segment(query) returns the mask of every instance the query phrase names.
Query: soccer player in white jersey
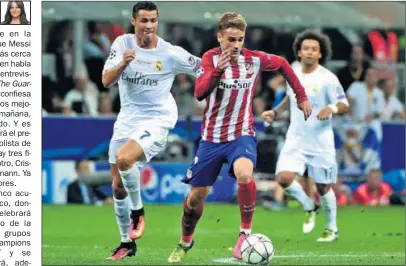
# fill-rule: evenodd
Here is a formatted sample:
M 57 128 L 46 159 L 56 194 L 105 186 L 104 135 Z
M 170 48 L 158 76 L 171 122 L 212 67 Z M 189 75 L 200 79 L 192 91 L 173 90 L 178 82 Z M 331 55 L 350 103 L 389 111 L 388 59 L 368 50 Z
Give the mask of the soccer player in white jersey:
M 202 123 L 202 137 L 194 159 L 182 181 L 190 185 L 191 189 L 184 201 L 182 221 L 182 233 L 180 241 L 168 258 L 168 262 L 179 262 L 183 260 L 186 254 L 194 246 L 194 232 L 198 222 L 203 213 L 204 203 L 212 185 L 215 183 L 223 163 L 228 163 L 230 176 L 236 178 L 238 185 L 238 197 L 240 213 L 240 224 L 237 242 L 234 248 L 234 258 L 241 259 L 241 246 L 244 240 L 251 232 L 255 207 L 256 191 L 255 183 L 253 179 L 253 171 L 256 165 L 257 145 L 252 108 L 252 101 L 258 78 L 263 71 L 280 71 L 285 77 L 287 82 L 291 85 L 297 101 L 298 110 L 305 119 L 311 114 L 312 110 L 303 88 L 287 61 L 282 57 L 260 51 L 253 51 L 243 47 L 247 25 L 245 20 L 241 15 L 234 12 L 227 12 L 219 17 L 217 39 L 221 45 L 204 53 L 195 86 L 195 97 L 200 101 L 206 98 L 207 102 Z
M 302 65 L 295 68 L 295 72 L 305 89 L 313 109 L 312 114 L 306 122 L 302 114 L 296 107 L 296 100 L 289 86 L 287 95 L 279 106 L 274 109 L 263 112 L 262 116 L 268 123 L 274 120 L 288 108 L 290 102 L 291 120 L 284 146 L 281 151 L 277 164 L 276 176 L 277 180 L 291 196 L 295 197 L 303 206 L 306 214 L 302 232 L 309 233 L 315 228 L 315 218 L 319 208 L 305 193 L 302 187 L 295 179 L 297 175 L 302 175 L 307 167 L 310 176 L 315 180 L 317 188 L 326 217 L 326 223 L 324 232 L 316 241 L 323 242 L 330 242 L 338 239 L 338 231 L 336 223 L 336 215 L 337 209 L 335 194 L 330 186 L 336 182 L 337 170 L 332 122 L 332 115 L 347 113 L 349 106 L 344 91 L 337 77 L 330 71 L 322 66 L 331 55 L 331 45 L 328 37 L 311 30 L 307 30 L 297 35 L 293 46 L 295 54 Z
M 170 92 L 175 76 L 180 73 L 194 75 L 200 64 L 200 59 L 190 54 L 180 47 L 174 46 L 160 38 L 157 34 L 158 22 L 158 8 L 153 2 L 139 2 L 134 5 L 131 22 L 135 29 L 135 34 L 125 34 L 117 38 L 112 45 L 110 54 L 104 66 L 102 81 L 106 88 L 118 82 L 121 104 L 121 108 L 114 126 L 114 130 L 109 149 L 109 162 L 111 166 L 112 183 L 115 213 L 121 236 L 121 244 L 108 259 L 117 260 L 130 256 L 134 256 L 137 250 L 135 240 L 141 237 L 145 230 L 145 215 L 140 193 L 140 172 L 138 167 L 149 161 L 161 151 L 165 145 L 167 140 L 168 130 L 174 127 L 177 121 L 178 113 L 175 101 Z

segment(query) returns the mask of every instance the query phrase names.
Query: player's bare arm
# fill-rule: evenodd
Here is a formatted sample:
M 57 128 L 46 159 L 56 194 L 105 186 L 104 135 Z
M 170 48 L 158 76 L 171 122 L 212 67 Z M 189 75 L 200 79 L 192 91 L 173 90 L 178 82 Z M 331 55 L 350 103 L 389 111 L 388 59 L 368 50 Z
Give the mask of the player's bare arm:
M 116 66 L 104 72 L 102 76 L 102 82 L 104 86 L 104 87 L 108 88 L 117 83 L 120 77 L 120 76 L 125 69 L 130 63 L 131 61 L 135 59 L 136 54 L 135 50 L 129 49 L 124 52 L 123 56 L 123 60 Z
M 285 96 L 282 101 L 277 107 L 272 110 L 267 110 L 262 113 L 261 116 L 267 123 L 271 123 L 273 121 L 277 121 L 279 116 L 286 110 L 288 109 L 290 102 L 289 96 Z
M 216 68 L 214 68 L 211 64 L 207 62 L 207 57 L 202 59 L 202 63 L 201 67 L 202 71 L 204 71 L 202 75 L 196 79 L 195 90 L 195 94 L 194 92 L 195 98 L 199 101 L 203 100 L 212 93 L 218 84 L 220 80 L 222 75 L 229 64 L 230 59 L 230 55 L 231 49 L 226 49 L 228 50 L 223 51 L 219 58 Z
M 317 119 L 322 121 L 330 119 L 330 118 L 332 115 L 333 114 L 338 114 L 336 115 L 347 113 L 349 110 L 349 106 L 343 103 L 338 103 L 336 104 L 332 104 L 325 107 L 321 110 L 317 116 Z

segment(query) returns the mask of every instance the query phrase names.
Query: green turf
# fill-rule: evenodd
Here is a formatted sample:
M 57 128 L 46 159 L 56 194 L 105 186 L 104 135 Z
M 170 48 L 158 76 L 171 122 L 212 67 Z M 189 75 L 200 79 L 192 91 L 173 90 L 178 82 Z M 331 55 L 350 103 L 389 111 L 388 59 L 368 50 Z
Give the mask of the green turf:
M 401 207 L 364 208 L 364 207 L 344 207 L 338 209 L 338 225 L 340 230 L 339 241 L 332 243 L 318 243 L 314 240 L 323 232 L 324 216 L 322 212 L 318 215 L 317 226 L 312 233 L 305 235 L 300 231 L 304 215 L 300 208 L 290 208 L 280 212 L 272 212 L 257 206 L 254 219 L 254 232 L 265 234 L 272 239 L 276 252 L 272 264 L 277 265 L 282 264 L 297 265 L 358 264 L 381 265 L 386 264 L 405 265 L 405 209 Z M 112 206 L 106 207 L 66 206 L 43 206 L 43 264 L 50 265 L 125 265 L 167 264 L 167 257 L 180 239 L 180 221 L 182 210 L 180 205 L 146 205 L 147 227 L 145 235 L 138 242 L 138 255 L 119 262 L 111 262 L 104 260 L 119 242 L 119 235 Z M 186 257 L 184 264 L 228 264 L 216 262 L 216 259 L 222 259 L 231 264 L 232 252 L 228 249 L 235 244 L 239 226 L 239 211 L 237 205 L 217 204 L 206 204 L 203 216 L 195 234 L 195 246 Z

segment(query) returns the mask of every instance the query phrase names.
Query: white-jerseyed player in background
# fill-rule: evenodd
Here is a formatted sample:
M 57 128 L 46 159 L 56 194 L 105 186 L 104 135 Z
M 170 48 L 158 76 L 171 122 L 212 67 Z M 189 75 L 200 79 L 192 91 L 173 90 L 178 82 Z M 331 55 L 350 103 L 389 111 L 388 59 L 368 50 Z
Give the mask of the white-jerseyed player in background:
M 276 170 L 277 180 L 286 190 L 290 195 L 294 197 L 302 204 L 305 211 L 305 221 L 303 225 L 303 233 L 309 233 L 314 229 L 316 214 L 320 208 L 306 194 L 301 186 L 295 179 L 297 175 L 302 175 L 307 167 L 310 176 L 315 180 L 318 192 L 321 197 L 321 202 L 327 220 L 324 232 L 316 241 L 321 242 L 330 242 L 338 239 L 338 230 L 336 222 L 337 207 L 335 194 L 330 186 L 336 182 L 337 174 L 337 167 L 332 120 L 332 114 L 342 114 L 348 112 L 349 105 L 342 87 L 337 77 L 330 71 L 322 66 L 331 55 L 331 44 L 327 36 L 308 30 L 297 35 L 294 44 L 294 52 L 301 64 L 295 68 L 295 72 L 305 89 L 313 109 L 312 115 L 305 121 L 302 113 L 296 106 L 296 100 L 291 88 L 287 89 L 287 95 L 279 106 L 274 109 L 263 112 L 262 117 L 269 123 L 274 120 L 287 109 L 290 102 L 290 125 L 287 133 L 286 140 L 279 157 Z
M 173 128 L 177 122 L 178 114 L 176 103 L 170 91 L 175 77 L 179 72 L 196 76 L 196 72 L 200 64 L 200 58 L 193 56 L 180 47 L 174 46 L 157 36 L 158 20 L 158 8 L 153 2 L 139 2 L 134 5 L 131 22 L 135 29 L 135 34 L 125 34 L 117 38 L 112 45 L 110 54 L 104 66 L 102 81 L 105 87 L 109 87 L 118 81 L 121 106 L 120 112 L 114 125 L 114 130 L 109 149 L 109 162 L 111 166 L 112 183 L 115 213 L 121 236 L 121 243 L 107 259 L 116 260 L 135 255 L 137 248 L 135 240 L 141 237 L 145 230 L 145 214 L 141 199 L 139 166 L 149 161 L 161 151 L 165 145 L 167 140 L 168 130 Z

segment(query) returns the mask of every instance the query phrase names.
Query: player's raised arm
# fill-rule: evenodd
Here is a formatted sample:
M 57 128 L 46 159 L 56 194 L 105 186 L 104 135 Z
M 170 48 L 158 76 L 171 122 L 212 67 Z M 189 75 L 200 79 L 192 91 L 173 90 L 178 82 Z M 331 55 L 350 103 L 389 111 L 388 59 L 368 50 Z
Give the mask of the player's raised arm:
M 202 60 L 201 66 L 197 72 L 197 78 L 195 84 L 195 90 L 194 97 L 199 101 L 203 100 L 212 93 L 220 81 L 221 77 L 228 65 L 230 60 L 230 50 L 225 50 L 219 57 L 217 66 L 214 67 L 212 58 L 213 56 L 213 52 L 208 52 L 203 55 Z
M 135 59 L 135 51 L 130 49 L 125 50 L 122 44 L 122 37 L 118 37 L 114 42 L 111 48 L 110 54 L 105 63 L 103 71 L 102 80 L 103 86 L 107 88 L 113 85 L 118 81 L 120 76 L 125 69 L 131 61 Z
M 261 60 L 261 68 L 265 71 L 279 71 L 284 77 L 296 95 L 297 102 L 299 103 L 303 102 L 307 100 L 307 96 L 304 88 L 297 77 L 292 68 L 289 64 L 286 59 L 277 55 L 271 54 L 267 54 L 263 53 Z
M 304 88 L 295 74 L 292 68 L 287 61 L 287 60 L 282 57 L 272 54 L 261 53 L 261 69 L 264 71 L 279 71 L 284 77 L 292 89 L 296 96 L 298 107 L 304 114 L 306 120 L 311 115 L 312 109 L 310 104 L 308 101 L 306 93 Z

